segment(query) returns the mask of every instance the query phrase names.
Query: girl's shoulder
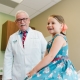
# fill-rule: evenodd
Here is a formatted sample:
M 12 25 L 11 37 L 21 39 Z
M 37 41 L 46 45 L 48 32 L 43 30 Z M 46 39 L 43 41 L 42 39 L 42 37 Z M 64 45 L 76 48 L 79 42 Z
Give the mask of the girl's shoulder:
M 60 36 L 64 38 L 66 40 L 67 40 L 66 36 L 62 34 L 57 34 L 52 38 L 52 42 L 56 37 Z

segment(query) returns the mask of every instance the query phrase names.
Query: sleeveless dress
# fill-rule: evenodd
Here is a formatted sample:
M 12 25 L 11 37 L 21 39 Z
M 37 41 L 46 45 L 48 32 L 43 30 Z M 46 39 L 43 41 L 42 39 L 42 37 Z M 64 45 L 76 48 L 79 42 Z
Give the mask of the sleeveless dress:
M 78 76 L 76 71 L 72 63 L 68 57 L 68 42 L 67 45 L 61 48 L 51 63 L 50 61 L 50 64 L 49 64 L 45 67 L 40 70 L 29 79 L 30 80 L 78 80 Z M 48 42 L 47 49 L 49 53 L 51 47 L 54 40 L 57 36 L 61 36 L 60 34 L 58 34 L 54 36 L 52 40 Z M 66 36 L 63 37 L 62 35 L 63 38 L 66 40 L 67 43 L 67 41 Z

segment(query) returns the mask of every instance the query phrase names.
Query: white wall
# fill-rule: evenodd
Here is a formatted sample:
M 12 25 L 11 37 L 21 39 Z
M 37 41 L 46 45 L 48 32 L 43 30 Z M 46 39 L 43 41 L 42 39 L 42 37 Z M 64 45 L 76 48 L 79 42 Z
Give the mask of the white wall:
M 52 36 L 49 36 L 45 37 L 46 40 L 49 41 L 52 39 Z

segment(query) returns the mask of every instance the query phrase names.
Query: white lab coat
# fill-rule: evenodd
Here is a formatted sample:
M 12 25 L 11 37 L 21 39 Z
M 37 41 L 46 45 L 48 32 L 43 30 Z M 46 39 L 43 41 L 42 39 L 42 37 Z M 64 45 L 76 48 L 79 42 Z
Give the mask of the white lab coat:
M 31 27 L 28 33 L 24 44 L 24 48 L 23 49 L 21 38 L 18 31 L 12 35 L 10 36 L 7 47 L 5 53 L 4 61 L 4 65 L 3 80 L 11 79 L 14 80 L 24 80 L 24 77 L 25 79 L 27 73 L 31 70 L 32 70 L 32 68 L 40 62 L 42 54 L 45 52 L 47 43 L 41 32 L 34 30 L 32 30 Z

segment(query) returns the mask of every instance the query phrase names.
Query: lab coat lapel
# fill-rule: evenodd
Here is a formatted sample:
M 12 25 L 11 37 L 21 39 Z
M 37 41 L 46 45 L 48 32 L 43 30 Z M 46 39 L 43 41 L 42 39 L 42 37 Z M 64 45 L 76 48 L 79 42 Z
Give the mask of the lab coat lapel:
M 33 33 L 33 29 L 32 31 L 31 27 L 26 37 L 24 44 L 24 46 L 28 44 L 30 42 L 29 39 L 31 39 L 33 36 L 32 37 Z M 24 50 L 26 48 L 23 48 L 22 41 L 20 35 L 18 33 L 18 38 L 19 44 L 22 50 L 23 49 Z
M 22 50 L 23 48 L 22 41 L 20 35 L 18 34 L 19 32 L 18 30 L 17 35 L 19 45 L 21 48 Z
M 26 46 L 29 41 L 30 43 L 29 38 L 30 40 L 33 36 L 31 35 L 33 35 L 31 27 L 27 34 L 24 44 L 25 45 L 26 43 Z

